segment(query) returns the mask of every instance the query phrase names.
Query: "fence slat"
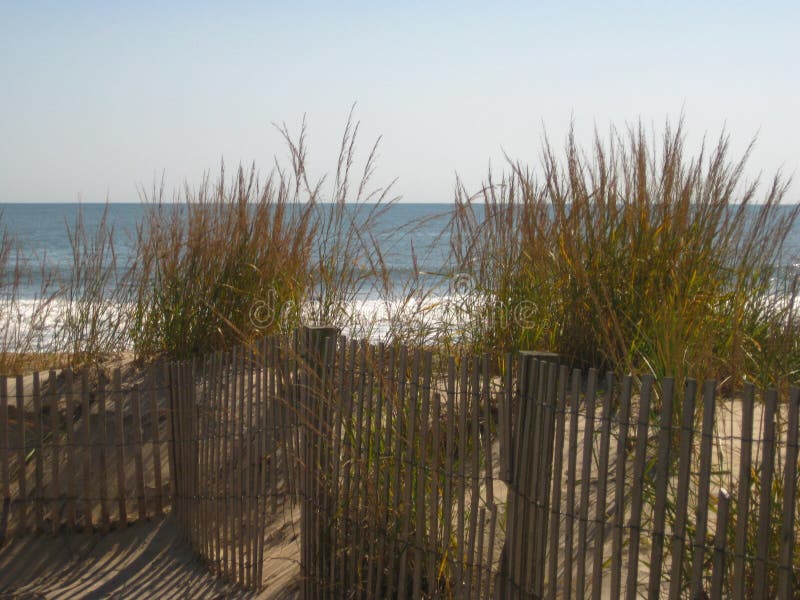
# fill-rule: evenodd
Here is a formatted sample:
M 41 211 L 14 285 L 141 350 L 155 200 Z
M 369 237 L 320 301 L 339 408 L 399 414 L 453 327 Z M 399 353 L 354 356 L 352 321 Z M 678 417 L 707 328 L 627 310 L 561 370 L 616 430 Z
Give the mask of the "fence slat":
M 410 392 L 405 407 L 405 417 L 407 421 L 404 431 L 406 436 L 405 461 L 405 469 L 402 484 L 404 486 L 403 503 L 405 510 L 402 516 L 401 535 L 400 539 L 402 546 L 399 569 L 398 582 L 398 598 L 406 597 L 408 558 L 409 552 L 411 527 L 413 492 L 413 486 L 416 438 L 417 434 L 417 399 L 421 357 L 419 349 L 413 355 L 411 374 Z M 414 553 L 416 559 L 416 548 L 412 548 Z M 406 375 L 401 374 L 404 380 Z
M 442 539 L 449 543 L 451 538 L 453 522 L 453 488 L 455 475 L 453 461 L 456 431 L 455 431 L 456 368 L 455 359 L 450 355 L 447 362 L 446 393 L 445 469 L 444 478 L 442 522 L 443 520 L 443 530 Z M 452 574 L 455 569 L 455 562 L 450 552 L 447 557 L 448 565 L 447 572 Z
M 482 416 L 483 420 L 482 435 L 484 458 L 485 480 L 484 480 L 486 499 L 486 503 L 489 507 L 494 504 L 494 486 L 492 442 L 492 418 L 491 395 L 491 375 L 490 360 L 488 354 L 483 354 L 481 361 L 481 373 L 482 377 L 480 401 L 483 407 Z
M 117 481 L 117 489 L 119 522 L 122 527 L 126 527 L 128 523 L 126 500 L 127 495 L 125 471 L 125 450 L 124 413 L 124 400 L 121 387 L 121 374 L 118 366 L 112 373 L 115 417 L 115 422 Z
M 224 422 L 224 409 L 221 399 L 223 380 L 223 362 L 224 354 L 220 351 L 216 351 L 212 360 L 212 385 L 209 406 L 214 412 L 214 416 L 212 420 L 212 438 L 210 462 L 210 478 L 209 487 L 212 504 L 212 518 L 214 525 L 214 531 L 212 537 L 212 549 L 211 562 L 217 574 L 223 574 L 222 559 L 222 535 L 223 531 L 222 512 L 223 490 L 221 484 L 222 460 L 222 426 Z
M 220 487 L 223 511 L 221 524 L 222 542 L 222 573 L 226 576 L 231 576 L 233 571 L 231 546 L 232 542 L 232 529 L 231 525 L 232 515 L 232 475 L 233 469 L 231 463 L 231 429 L 233 421 L 231 410 L 231 379 L 234 362 L 232 351 L 223 354 L 222 375 L 222 414 L 221 433 L 222 443 Z
M 34 501 L 34 511 L 35 529 L 40 532 L 44 530 L 44 464 L 43 460 L 44 446 L 43 411 L 40 386 L 40 372 L 34 372 L 32 387 L 34 419 L 35 486 Z
M 529 386 L 527 390 L 527 402 L 530 407 L 530 427 L 527 434 L 530 438 L 528 450 L 522 459 L 531 466 L 525 470 L 525 481 L 516 491 L 525 499 L 519 506 L 522 511 L 522 529 L 525 533 L 522 558 L 524 567 L 519 580 L 514 582 L 520 586 L 522 594 L 537 594 L 536 586 L 540 565 L 537 550 L 539 533 L 538 528 L 541 474 L 540 473 L 544 457 L 542 452 L 545 397 L 544 393 L 545 375 L 545 365 L 537 359 L 529 356 L 526 360 L 530 365 Z
M 341 450 L 343 419 L 343 393 L 342 386 L 347 353 L 347 341 L 340 336 L 336 341 L 333 351 L 335 355 L 334 362 L 331 366 L 332 377 L 336 380 L 332 386 L 330 404 L 331 413 L 329 426 L 332 433 L 332 441 L 327 470 L 330 475 L 331 484 L 326 492 L 330 495 L 327 500 L 329 507 L 331 523 L 330 536 L 330 555 L 321 559 L 327 561 L 327 572 L 332 595 L 338 591 L 336 575 L 339 565 L 337 561 L 340 550 L 338 544 L 341 522 L 336 520 L 334 516 L 341 504 Z
M 694 429 L 694 412 L 697 383 L 694 379 L 688 379 L 685 384 L 682 411 L 678 472 L 678 486 L 675 501 L 675 513 L 671 544 L 671 557 L 672 561 L 670 579 L 670 598 L 676 600 L 680 597 L 681 589 L 684 583 L 682 576 L 684 550 L 686 545 L 686 531 L 689 489 L 691 473 L 692 448 Z
M 794 535 L 794 526 L 797 492 L 798 431 L 798 421 L 800 410 L 800 388 L 793 386 L 790 390 L 786 447 L 786 463 L 784 479 L 783 504 L 780 546 L 780 564 L 778 570 L 778 597 L 783 600 L 791 598 L 792 591 Z
M 19 498 L 18 529 L 20 533 L 24 533 L 27 528 L 27 507 L 29 498 L 27 490 L 27 441 L 25 430 L 24 382 L 23 375 L 17 375 L 15 381 L 15 389 L 17 413 L 18 435 L 17 472 Z
M 74 530 L 76 525 L 76 509 L 78 469 L 75 453 L 77 442 L 75 428 L 75 418 L 74 375 L 72 369 L 65 369 L 65 391 L 66 403 L 65 407 L 67 464 L 68 475 L 67 480 L 67 524 L 69 528 Z
M 383 452 L 380 458 L 395 456 L 392 451 L 393 435 L 393 406 L 392 397 L 395 362 L 395 349 L 391 347 L 387 349 L 381 344 L 378 384 L 378 413 L 376 417 L 380 426 L 379 430 L 383 435 Z M 380 486 L 376 491 L 377 495 L 376 502 L 384 508 L 379 515 L 380 519 L 376 524 L 380 531 L 387 532 L 388 526 L 391 486 L 391 475 L 380 468 L 381 474 L 378 479 Z M 380 597 L 383 589 L 383 584 L 388 532 L 378 536 L 378 548 L 377 552 L 378 560 L 376 567 L 375 583 L 372 593 L 373 597 Z
M 212 381 L 214 370 L 214 353 L 212 352 L 202 357 L 201 364 L 202 371 L 197 373 L 195 406 L 196 416 L 198 458 L 199 462 L 197 469 L 196 484 L 196 492 L 200 509 L 198 517 L 198 523 L 201 530 L 201 545 L 206 562 L 213 570 L 213 534 L 216 528 L 213 517 L 213 482 L 210 464 L 210 450 L 213 442 L 212 421 L 215 415 L 212 406 Z
M 330 412 L 330 399 L 328 395 L 330 380 L 331 359 L 335 354 L 333 343 L 338 332 L 317 330 L 308 330 L 309 348 L 308 353 L 312 360 L 311 368 L 309 372 L 312 379 L 310 394 L 310 412 L 309 417 L 312 421 L 306 432 L 311 438 L 309 444 L 309 472 L 308 477 L 311 488 L 311 501 L 312 519 L 308 525 L 311 530 L 312 555 L 314 574 L 313 586 L 319 591 L 328 579 L 329 557 L 321 552 L 326 546 L 326 529 L 332 510 L 329 504 L 329 496 L 328 492 L 331 482 L 325 468 L 329 460 L 330 444 L 329 416 Z M 374 555 L 370 552 L 367 559 L 372 562 Z
M 693 558 L 690 585 L 690 593 L 692 598 L 699 598 L 702 594 L 702 579 L 705 554 L 708 505 L 710 494 L 709 487 L 710 483 L 715 405 L 715 395 L 716 381 L 705 381 L 703 399 L 703 414 L 700 455 L 700 465 L 697 484 L 698 488 L 697 504 L 695 514 L 695 536 L 693 544 Z
M 219 452 L 219 426 L 221 413 L 218 394 L 220 379 L 219 363 L 221 352 L 217 350 L 211 354 L 209 361 L 209 371 L 207 375 L 206 391 L 201 404 L 206 413 L 207 424 L 206 457 L 206 469 L 205 473 L 206 481 L 203 486 L 206 497 L 208 532 L 208 562 L 210 569 L 214 572 L 219 573 L 219 550 L 220 528 L 218 509 L 219 492 L 218 487 L 218 467 L 216 462 Z
M 224 449 L 223 454 L 224 467 L 223 478 L 223 487 L 225 499 L 224 537 L 225 551 L 225 572 L 227 576 L 234 580 L 236 579 L 235 506 L 235 470 L 234 466 L 235 446 L 235 418 L 237 367 L 237 351 L 235 347 L 228 353 L 226 362 L 224 392 L 225 396 L 225 424 L 223 434 Z
M 270 466 L 270 488 L 272 492 L 271 509 L 273 513 L 277 512 L 278 502 L 278 490 L 280 471 L 279 464 L 280 442 L 285 436 L 281 434 L 281 405 L 277 397 L 278 389 L 279 354 L 278 337 L 272 337 L 269 342 L 269 357 L 268 406 L 271 415 L 270 426 L 271 461 Z
M 578 529 L 578 546 L 579 550 L 576 579 L 576 599 L 584 600 L 586 583 L 585 577 L 586 563 L 586 555 L 588 536 L 587 526 L 590 507 L 590 491 L 591 463 L 593 451 L 595 400 L 597 381 L 597 370 L 590 369 L 584 405 L 585 411 L 582 466 L 581 473 L 581 490 Z
M 176 446 L 177 442 L 175 435 L 176 431 L 175 418 L 175 408 L 177 401 L 177 393 L 176 389 L 177 383 L 174 379 L 174 371 L 169 362 L 163 365 L 163 375 L 164 385 L 167 391 L 166 404 L 166 413 L 167 417 L 166 430 L 167 434 L 166 439 L 168 451 L 168 458 L 170 474 L 172 508 L 173 512 L 177 511 L 179 503 L 177 471 L 176 466 L 177 450 Z
M 459 418 L 458 430 L 459 438 L 458 451 L 460 478 L 458 480 L 458 486 L 455 491 L 458 503 L 457 510 L 456 544 L 455 555 L 456 577 L 455 590 L 459 593 L 464 593 L 465 579 L 464 565 L 465 559 L 465 501 L 467 474 L 466 443 L 467 439 L 468 359 L 463 358 L 459 366 L 458 385 L 457 391 Z
M 761 488 L 758 506 L 759 507 L 756 552 L 753 567 L 754 574 L 753 593 L 755 598 L 766 598 L 767 586 L 768 554 L 770 542 L 771 509 L 772 503 L 772 484 L 774 471 L 775 453 L 775 416 L 777 401 L 777 390 L 769 389 L 764 393 L 765 403 L 763 433 L 762 441 Z
M 145 383 L 148 393 L 151 418 L 151 443 L 155 497 L 155 507 L 156 515 L 163 515 L 164 499 L 161 464 L 160 418 L 159 413 L 156 387 L 157 385 L 157 375 L 155 369 L 150 368 L 145 378 Z
M 514 428 L 516 448 L 514 461 L 515 469 L 508 496 L 508 529 L 519 533 L 512 538 L 509 551 L 510 569 L 508 583 L 509 589 L 502 591 L 504 595 L 526 592 L 526 581 L 529 569 L 527 560 L 528 546 L 530 539 L 530 505 L 534 500 L 528 492 L 532 476 L 531 469 L 536 461 L 532 460 L 535 429 L 535 401 L 533 392 L 537 375 L 534 361 L 529 356 L 519 355 L 518 422 Z M 466 431 L 460 440 L 460 447 L 466 447 Z
M 507 484 L 511 481 L 513 471 L 512 466 L 513 449 L 512 446 L 512 415 L 513 377 L 513 353 L 506 353 L 504 362 L 503 385 L 503 392 L 500 397 L 500 407 L 499 411 L 500 419 L 499 429 L 500 447 L 500 463 L 501 467 L 500 476 L 502 480 Z
M 81 453 L 83 460 L 83 505 L 85 517 L 84 531 L 90 531 L 94 528 L 93 518 L 94 506 L 91 489 L 93 456 L 91 441 L 91 429 L 90 398 L 88 374 L 85 368 L 81 373 L 81 417 L 83 428 L 83 452 Z
M 357 343 L 352 339 L 348 344 L 347 365 L 342 379 L 343 395 L 343 434 L 345 438 L 342 443 L 343 465 L 343 486 L 341 500 L 343 514 L 341 538 L 341 557 L 339 565 L 341 572 L 339 580 L 342 589 L 347 590 L 354 584 L 349 577 L 351 573 L 351 545 L 354 534 L 354 525 L 348 514 L 352 509 L 353 504 L 352 477 L 354 451 L 353 444 L 354 430 L 354 412 L 355 408 L 353 399 L 357 352 Z M 408 506 L 408 501 L 403 505 Z M 402 563 L 400 569 L 404 568 Z
M 189 452 L 190 435 L 188 428 L 187 367 L 187 361 L 183 360 L 176 364 L 177 400 L 175 417 L 179 462 L 178 468 L 179 492 L 179 511 L 178 515 L 183 527 L 191 543 L 193 531 L 190 526 L 189 479 L 190 475 Z
M 651 375 L 642 376 L 636 432 L 636 447 L 634 457 L 634 466 L 632 486 L 634 490 L 644 490 L 644 483 L 645 463 L 649 432 L 650 416 L 650 408 L 653 379 Z M 626 600 L 635 600 L 638 594 L 639 552 L 641 529 L 643 493 L 632 493 L 630 518 L 629 525 L 628 575 L 626 585 Z
M 241 347 L 235 346 L 231 354 L 230 391 L 230 403 L 228 415 L 230 442 L 228 461 L 228 469 L 230 473 L 227 492 L 230 506 L 229 528 L 230 576 L 232 580 L 238 582 L 240 577 L 240 570 L 242 557 L 239 551 L 239 529 L 240 475 L 238 462 L 239 456 L 239 445 L 238 424 L 239 406 L 241 399 L 240 379 L 241 363 Z
M 481 372 L 482 378 L 480 400 L 482 407 L 483 428 L 481 428 L 483 445 L 485 478 L 484 477 L 485 497 L 485 506 L 490 512 L 495 505 L 494 494 L 494 464 L 492 442 L 493 421 L 492 416 L 491 382 L 492 376 L 489 354 L 483 354 L 481 361 Z M 484 539 L 479 536 L 478 570 L 479 579 L 477 592 L 479 596 L 483 596 L 481 577 L 486 564 L 491 565 L 492 558 L 485 559 L 482 550 Z M 479 531 L 480 536 L 484 536 L 485 522 Z M 434 447 L 438 454 L 438 443 L 434 441 Z M 487 582 L 491 584 L 491 577 L 487 575 Z M 432 487 L 437 490 L 437 485 Z M 436 500 L 431 504 L 437 504 Z M 435 552 L 432 547 L 431 553 Z M 491 549 L 489 555 L 491 557 Z
M 428 567 L 427 580 L 432 588 L 434 597 L 438 589 L 438 561 L 437 551 L 439 544 L 439 524 L 438 517 L 440 510 L 441 466 L 441 408 L 442 398 L 438 392 L 433 394 L 432 406 L 433 410 L 432 432 L 431 473 L 432 480 L 431 489 L 431 497 L 429 501 L 429 518 L 428 527 L 429 531 L 428 542 Z
M 470 412 L 470 438 L 472 442 L 470 477 L 470 517 L 467 535 L 466 588 L 466 597 L 472 597 L 473 583 L 475 575 L 475 548 L 479 511 L 481 477 L 480 476 L 480 463 L 479 422 L 480 410 L 479 406 L 480 398 L 479 388 L 480 378 L 480 363 L 478 357 L 473 357 L 471 364 L 470 392 L 465 396 Z M 465 445 L 465 451 L 469 446 Z
M 198 471 L 200 464 L 200 457 L 199 438 L 200 432 L 197 399 L 197 374 L 200 357 L 194 356 L 187 366 L 187 395 L 188 405 L 186 417 L 188 422 L 189 440 L 189 493 L 190 512 L 191 518 L 190 525 L 194 538 L 194 547 L 196 551 L 202 551 L 203 540 L 200 517 L 202 508 L 198 487 Z
M 547 563 L 546 558 L 550 510 L 550 490 L 552 475 L 556 411 L 557 407 L 557 363 L 551 359 L 544 358 L 540 359 L 540 403 L 541 425 L 539 429 L 540 440 L 537 446 L 540 457 L 535 491 L 536 503 L 535 511 L 536 523 L 534 546 L 537 567 L 533 575 L 534 592 L 539 597 L 543 597 Z
M 367 476 L 365 461 L 365 447 L 368 436 L 364 434 L 368 426 L 369 415 L 367 408 L 366 385 L 367 345 L 366 340 L 357 345 L 358 349 L 357 369 L 353 379 L 353 391 L 355 418 L 354 444 L 355 448 L 355 457 L 353 485 L 353 502 L 349 509 L 349 517 L 356 524 L 362 524 L 366 489 L 362 477 Z M 366 583 L 363 570 L 364 566 L 363 557 L 367 554 L 362 545 L 365 537 L 357 525 L 353 530 L 354 536 L 353 543 L 350 549 L 354 554 L 354 573 L 355 579 L 354 586 L 363 592 L 363 587 Z
M 212 354 L 207 354 L 199 358 L 201 370 L 198 374 L 199 382 L 194 383 L 200 387 L 195 403 L 196 409 L 196 431 L 198 459 L 197 473 L 195 478 L 196 490 L 196 501 L 198 505 L 197 523 L 199 528 L 199 543 L 201 555 L 207 563 L 210 557 L 209 538 L 208 534 L 211 527 L 211 522 L 209 513 L 208 474 L 206 458 L 209 436 L 208 428 L 209 424 L 207 403 L 208 395 L 208 375 L 211 370 L 210 361 Z
M 251 566 L 250 589 L 257 590 L 261 586 L 257 583 L 258 577 L 258 537 L 264 533 L 259 529 L 258 509 L 261 492 L 259 485 L 261 469 L 261 455 L 259 446 L 260 434 L 260 388 L 260 349 L 257 342 L 252 342 L 250 350 L 250 410 L 249 414 L 250 426 L 249 438 L 250 446 L 250 458 L 249 463 L 250 473 L 249 484 L 250 504 L 248 518 L 250 525 L 250 556 Z M 203 484 L 199 480 L 198 485 Z
M 565 526 L 565 546 L 563 594 L 565 598 L 570 598 L 572 593 L 573 565 L 573 547 L 575 524 L 575 498 L 577 463 L 579 406 L 581 391 L 581 373 L 579 369 L 574 369 L 572 373 L 570 405 L 570 417 L 569 440 L 567 471 L 567 490 L 565 511 L 566 515 Z
M 486 562 L 487 578 L 486 593 L 481 597 L 488 598 L 493 597 L 495 591 L 493 587 L 494 579 L 493 573 L 495 544 L 497 524 L 498 508 L 498 504 L 492 504 L 490 508 L 490 520 Z
M 141 422 L 141 390 L 138 385 L 131 395 L 132 417 L 132 421 L 131 425 L 133 432 L 136 485 L 136 489 L 138 504 L 138 518 L 141 520 L 147 517 L 144 477 L 143 456 L 142 457 L 143 442 Z
M 49 412 L 50 428 L 50 452 L 51 470 L 50 493 L 50 513 L 52 534 L 57 536 L 62 515 L 60 477 L 60 416 L 58 404 L 56 370 L 49 370 L 48 375 L 47 398 L 47 407 Z
M 559 578 L 558 573 L 559 559 L 560 529 L 562 510 L 561 502 L 563 473 L 563 463 L 567 402 L 567 387 L 569 374 L 567 366 L 561 365 L 559 369 L 555 433 L 555 463 L 553 468 L 551 508 L 549 517 L 551 522 L 550 529 L 549 549 L 548 594 L 549 598 L 555 598 L 558 593 Z
M 182 475 L 184 462 L 183 457 L 183 439 L 180 431 L 181 419 L 181 382 L 179 365 L 173 361 L 167 365 L 169 372 L 168 382 L 170 400 L 168 413 L 169 417 L 170 441 L 169 445 L 170 453 L 173 458 L 170 466 L 173 480 L 172 505 L 173 512 L 178 521 L 183 523 L 183 488 Z
M 430 416 L 430 393 L 432 362 L 432 356 L 430 351 L 425 351 L 423 358 L 422 373 L 422 386 L 418 393 L 420 405 L 420 415 L 418 420 L 417 435 L 419 439 L 418 447 L 416 482 L 415 498 L 416 502 L 415 513 L 416 520 L 415 527 L 416 531 L 415 540 L 415 561 L 413 579 L 413 597 L 420 597 L 422 593 L 422 577 L 424 558 L 424 552 L 426 545 L 426 504 L 428 437 L 428 431 Z
M 476 553 L 475 566 L 473 570 L 476 572 L 475 583 L 476 596 L 480 598 L 484 597 L 482 586 L 483 564 L 484 540 L 486 524 L 486 508 L 481 506 L 478 518 L 477 548 Z
M 197 357 L 193 357 L 183 363 L 183 379 L 182 386 L 183 394 L 181 416 L 182 414 L 182 434 L 184 450 L 184 471 L 185 475 L 184 498 L 186 521 L 186 527 L 192 547 L 196 552 L 198 548 L 198 532 L 196 522 L 197 505 L 194 487 L 194 478 L 197 461 L 197 455 L 195 446 L 196 438 L 196 432 L 194 420 L 194 400 L 193 396 L 194 384 L 194 364 Z
M 110 530 L 110 513 L 108 505 L 109 496 L 108 487 L 108 481 L 107 446 L 108 442 L 107 429 L 106 392 L 106 387 L 105 374 L 101 373 L 99 377 L 98 386 L 98 407 L 99 449 L 100 460 L 99 471 L 101 515 L 101 528 L 104 534 Z
M 718 505 L 716 531 L 714 541 L 710 598 L 712 600 L 721 600 L 723 597 L 723 583 L 725 575 L 725 560 L 726 536 L 729 512 L 730 496 L 724 488 L 720 488 L 718 495 Z
M 8 525 L 11 502 L 10 483 L 10 462 L 11 448 L 8 403 L 8 383 L 7 378 L 4 374 L 0 379 L 0 467 L 2 470 L 1 476 L 3 505 L 0 511 L 0 546 L 4 544 Z M 19 415 L 17 420 L 21 421 Z
M 737 516 L 734 551 L 733 598 L 745 598 L 746 551 L 747 539 L 747 527 L 749 518 L 751 477 L 753 430 L 753 421 L 755 398 L 755 386 L 751 383 L 745 383 L 742 401 L 742 417 L 741 434 L 740 466 L 738 482 L 737 509 Z
M 245 381 L 245 401 L 246 407 L 242 419 L 245 423 L 244 452 L 244 472 L 245 484 L 243 492 L 245 497 L 244 508 L 244 528 L 243 535 L 245 539 L 246 571 L 246 584 L 250 589 L 254 589 L 254 580 L 255 574 L 254 563 L 255 555 L 253 547 L 254 537 L 254 531 L 252 517 L 254 493 L 253 479 L 254 475 L 253 463 L 254 459 L 253 437 L 254 433 L 254 411 L 253 382 L 254 370 L 253 366 L 255 358 L 252 346 L 249 346 L 245 355 L 246 363 L 244 371 Z
M 248 358 L 249 352 L 247 348 L 243 346 L 240 353 L 240 373 L 239 377 L 240 385 L 240 396 L 238 417 L 239 429 L 239 446 L 238 455 L 239 463 L 238 498 L 239 524 L 238 528 L 240 569 L 239 574 L 239 583 L 246 586 L 251 573 L 247 529 L 248 489 L 247 483 L 249 474 L 249 456 L 247 438 L 247 427 L 248 408 L 250 393 L 250 383 L 247 379 L 248 375 Z
M 380 476 L 380 436 L 382 431 L 379 420 L 382 409 L 377 407 L 381 402 L 379 392 L 376 388 L 376 378 L 380 377 L 381 348 L 368 346 L 369 351 L 367 364 L 368 368 L 366 384 L 367 403 L 366 410 L 366 417 L 367 423 L 365 437 L 367 461 L 365 466 L 369 480 L 374 483 L 364 491 L 364 505 L 362 517 L 367 525 L 369 533 L 369 540 L 365 537 L 362 548 L 368 558 L 366 577 L 367 585 L 363 592 L 368 595 L 373 588 L 374 582 L 374 571 L 376 564 L 375 548 L 376 524 L 378 483 Z M 324 523 L 319 523 L 320 528 L 324 527 Z
M 653 515 L 653 524 L 648 593 L 648 598 L 654 600 L 661 597 L 661 579 L 665 531 L 667 478 L 669 466 L 672 426 L 672 411 L 674 391 L 674 380 L 670 378 L 665 378 L 662 383 L 660 425 L 657 450 L 656 479 L 654 492 L 655 504 Z
M 298 376 L 300 384 L 298 389 L 299 395 L 298 407 L 300 411 L 300 445 L 301 453 L 298 457 L 301 474 L 299 497 L 301 512 L 301 520 L 304 524 L 301 531 L 301 569 L 304 591 L 304 597 L 312 597 L 316 578 L 314 552 L 312 541 L 314 534 L 314 521 L 313 498 L 310 469 L 311 453 L 309 435 L 309 428 L 306 424 L 310 410 L 309 386 L 308 357 L 307 335 L 304 335 L 302 340 L 303 364 L 299 367 Z M 304 334 L 308 334 L 308 330 L 303 330 Z
M 601 422 L 601 433 L 598 470 L 598 482 L 596 502 L 594 542 L 594 555 L 592 593 L 594 600 L 599 600 L 601 595 L 603 576 L 603 564 L 605 540 L 607 481 L 609 465 L 611 422 L 611 402 L 613 394 L 614 382 L 613 374 L 608 373 L 606 379 L 606 390 L 604 395 Z
M 267 374 L 267 338 L 262 338 L 258 345 L 256 377 L 256 416 L 258 440 L 257 444 L 258 476 L 256 487 L 258 498 L 256 509 L 256 570 L 255 581 L 257 590 L 261 590 L 263 586 L 264 539 L 266 506 L 268 499 L 267 483 L 269 475 L 268 470 L 268 451 L 267 394 L 266 386 Z M 211 463 L 211 469 L 214 470 L 213 457 L 214 451 L 212 446 Z
M 617 422 L 619 427 L 617 441 L 615 468 L 615 485 L 613 515 L 612 525 L 613 529 L 611 565 L 611 596 L 615 598 L 621 598 L 624 521 L 625 511 L 625 494 L 627 477 L 626 464 L 628 449 L 629 418 L 631 405 L 632 381 L 631 376 L 625 376 L 622 382 Z M 639 491 L 640 496 L 642 488 L 633 488 Z

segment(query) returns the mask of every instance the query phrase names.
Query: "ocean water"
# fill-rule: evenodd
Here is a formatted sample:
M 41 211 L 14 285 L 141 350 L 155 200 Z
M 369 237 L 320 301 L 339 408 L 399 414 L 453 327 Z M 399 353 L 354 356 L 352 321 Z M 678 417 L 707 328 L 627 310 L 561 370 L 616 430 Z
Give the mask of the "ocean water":
M 448 263 L 450 240 L 445 231 L 452 209 L 448 204 L 408 204 L 389 205 L 377 220 L 376 237 L 395 290 L 405 291 L 405 284 L 415 276 L 428 292 L 425 306 L 406 305 L 404 309 L 439 318 L 437 314 L 447 308 L 442 306 L 452 292 L 453 266 Z M 0 204 L 0 231 L 4 230 L 18 241 L 20 250 L 19 261 L 22 285 L 18 288 L 17 321 L 25 320 L 42 288 L 42 264 L 56 276 L 49 291 L 70 279 L 70 270 L 73 260 L 68 228 L 73 227 L 79 213 L 89 234 L 96 232 L 107 206 L 99 204 L 53 203 L 49 204 Z M 107 222 L 113 230 L 118 265 L 125 265 L 135 260 L 136 226 L 141 222 L 146 207 L 138 203 L 108 205 Z M 398 306 L 378 297 L 368 285 L 359 296 L 357 308 L 367 319 L 386 320 Z M 789 268 L 797 269 L 800 265 L 800 221 L 788 237 L 782 261 Z M 6 281 L 14 275 L 6 272 Z M 479 206 L 476 213 L 480 219 L 481 211 Z
M 90 235 L 97 230 L 106 208 L 104 204 L 55 203 L 49 204 L 11 204 L 0 204 L 0 230 L 4 230 L 19 242 L 23 279 L 20 295 L 21 299 L 32 299 L 41 289 L 41 266 L 45 264 L 56 272 L 58 280 L 67 282 L 73 259 L 68 228 L 74 228 L 77 217 L 81 214 L 85 228 Z M 377 238 L 391 277 L 399 285 L 418 269 L 433 278 L 440 277 L 446 265 L 450 242 L 440 234 L 448 222 L 450 206 L 446 204 L 393 204 L 381 214 L 376 224 Z M 136 228 L 144 215 L 145 207 L 140 203 L 117 203 L 108 205 L 107 223 L 113 230 L 117 263 L 122 266 L 135 259 Z M 414 257 L 409 250 L 414 247 Z

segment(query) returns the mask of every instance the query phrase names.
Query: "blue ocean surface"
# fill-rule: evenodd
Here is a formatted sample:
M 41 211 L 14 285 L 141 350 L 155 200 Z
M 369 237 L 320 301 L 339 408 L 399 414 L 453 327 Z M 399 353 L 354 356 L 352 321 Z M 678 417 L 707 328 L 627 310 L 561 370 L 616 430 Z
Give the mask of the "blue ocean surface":
M 0 204 L 0 232 L 4 231 L 19 242 L 22 284 L 19 290 L 19 298 L 33 298 L 41 289 L 41 266 L 45 264 L 56 272 L 58 281 L 69 281 L 69 271 L 73 262 L 72 249 L 68 231 L 75 228 L 76 219 L 81 216 L 86 230 L 90 236 L 95 233 L 107 209 L 107 225 L 112 228 L 117 265 L 124 266 L 135 260 L 136 231 L 148 208 L 140 202 L 135 203 L 87 204 L 70 203 L 30 204 L 12 203 Z M 416 276 L 432 288 L 445 289 L 447 278 L 453 274 L 453 265 L 449 264 L 450 244 L 447 226 L 453 210 L 453 204 L 396 203 L 387 206 L 380 212 L 375 229 L 381 255 L 393 284 L 398 289 L 402 289 L 404 282 Z M 800 261 L 800 221 L 788 237 L 782 260 L 786 266 L 797 266 Z M 481 206 L 477 204 L 475 212 L 479 219 L 482 215 Z
M 19 291 L 21 298 L 33 298 L 41 289 L 41 268 L 43 264 L 55 270 L 60 281 L 68 281 L 73 255 L 69 231 L 75 231 L 76 219 L 81 216 L 86 233 L 91 236 L 97 231 L 106 210 L 106 225 L 112 229 L 117 264 L 122 267 L 135 259 L 137 227 L 142 221 L 148 207 L 138 203 L 89 204 L 65 203 L 35 204 L 8 203 L 0 205 L 0 230 L 16 239 L 19 244 L 22 270 L 22 285 Z M 440 277 L 446 266 L 449 250 L 449 240 L 444 233 L 453 205 L 443 204 L 398 204 L 387 206 L 378 216 L 375 229 L 382 256 L 390 276 L 399 286 L 416 272 L 428 273 L 432 277 Z

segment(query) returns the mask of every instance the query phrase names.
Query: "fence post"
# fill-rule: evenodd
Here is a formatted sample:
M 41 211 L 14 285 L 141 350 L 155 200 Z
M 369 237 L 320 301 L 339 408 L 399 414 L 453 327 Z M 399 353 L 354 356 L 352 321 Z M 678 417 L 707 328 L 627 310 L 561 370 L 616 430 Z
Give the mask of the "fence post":
M 546 564 L 546 539 L 549 522 L 549 506 L 551 465 L 555 433 L 556 385 L 560 355 L 548 352 L 523 351 L 519 353 L 518 361 L 517 386 L 519 397 L 518 414 L 511 416 L 517 424 L 507 451 L 514 453 L 506 463 L 512 466 L 508 486 L 507 535 L 501 558 L 501 564 L 495 588 L 498 598 L 541 598 L 543 594 Z
M 320 520 L 326 516 L 320 514 L 322 488 L 320 478 L 322 474 L 317 463 L 321 455 L 325 454 L 321 447 L 324 424 L 321 418 L 320 403 L 325 402 L 323 386 L 324 374 L 330 360 L 329 350 L 339 334 L 339 329 L 334 327 L 319 326 L 317 327 L 303 327 L 301 331 L 301 367 L 306 372 L 296 374 L 307 383 L 306 388 L 301 394 L 300 418 L 301 442 L 301 455 L 303 463 L 300 492 L 301 506 L 301 568 L 304 596 L 308 598 L 315 596 L 314 592 L 322 582 L 318 581 L 317 573 L 322 557 L 319 546 L 319 529 L 326 526 Z M 315 524 L 323 526 L 315 528 Z

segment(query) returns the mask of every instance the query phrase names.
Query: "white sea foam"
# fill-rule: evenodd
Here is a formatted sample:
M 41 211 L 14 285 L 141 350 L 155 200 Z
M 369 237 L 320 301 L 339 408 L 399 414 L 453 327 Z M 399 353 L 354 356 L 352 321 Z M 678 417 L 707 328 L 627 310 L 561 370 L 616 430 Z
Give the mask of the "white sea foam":
M 124 322 L 124 315 L 128 312 L 129 306 L 110 302 L 105 302 L 98 305 L 87 305 L 58 298 L 44 299 L 13 299 L 5 298 L 0 300 L 0 350 L 11 352 L 46 352 L 58 350 L 67 340 L 68 331 L 75 336 L 83 337 L 90 335 L 92 325 L 101 331 L 111 332 L 120 324 Z M 82 322 L 87 324 L 82 327 L 64 327 L 70 321 L 74 323 Z M 129 345 L 120 338 L 118 347 L 123 348 Z
M 429 341 L 437 336 L 462 329 L 471 316 L 466 310 L 464 298 L 457 295 L 427 295 L 387 299 L 370 298 L 358 299 L 343 305 L 333 318 L 334 325 L 340 327 L 343 335 L 354 338 L 367 338 L 376 342 L 395 338 Z M 71 329 L 74 335 L 86 335 L 88 331 L 65 327 L 65 322 L 80 320 L 81 316 L 91 312 L 99 327 L 111 328 L 124 322 L 131 307 L 108 302 L 96 307 L 83 306 L 61 299 L 39 300 L 35 299 L 9 300 L 0 300 L 0 350 L 45 352 L 57 350 L 65 341 L 65 332 Z M 301 311 L 301 321 L 308 326 L 321 324 L 313 317 L 313 307 L 307 307 Z M 254 325 L 266 329 L 273 324 L 273 318 L 281 318 L 277 315 Z M 120 349 L 130 347 L 126 340 L 116 339 Z

